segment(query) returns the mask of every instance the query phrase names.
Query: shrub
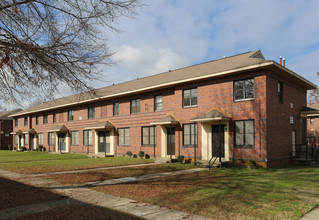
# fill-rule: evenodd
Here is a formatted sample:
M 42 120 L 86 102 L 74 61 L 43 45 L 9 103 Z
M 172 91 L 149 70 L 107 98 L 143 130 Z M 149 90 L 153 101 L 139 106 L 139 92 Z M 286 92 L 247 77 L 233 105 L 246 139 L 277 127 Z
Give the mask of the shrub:
M 127 154 L 131 159 L 132 155 L 133 155 L 131 151 L 127 151 L 126 155 Z
M 46 147 L 43 147 L 43 151 L 45 152 L 46 151 Z
M 257 166 L 256 161 L 252 160 L 250 160 L 248 166 L 250 169 L 254 169 L 258 167 Z
M 8 150 L 12 150 L 12 145 L 8 145 Z
M 43 147 L 43 145 L 39 145 L 37 148 L 38 151 L 42 151 Z
M 184 156 L 183 155 L 179 155 L 177 159 L 178 162 L 182 164 L 184 160 Z
M 139 155 L 140 158 L 143 158 L 145 154 L 144 151 L 139 151 L 138 155 Z
M 27 150 L 26 147 L 21 147 L 22 152 L 23 151 L 26 151 Z
M 149 154 L 145 154 L 145 159 L 150 159 L 150 155 Z
M 137 158 L 137 155 L 135 154 L 134 153 L 133 158 Z

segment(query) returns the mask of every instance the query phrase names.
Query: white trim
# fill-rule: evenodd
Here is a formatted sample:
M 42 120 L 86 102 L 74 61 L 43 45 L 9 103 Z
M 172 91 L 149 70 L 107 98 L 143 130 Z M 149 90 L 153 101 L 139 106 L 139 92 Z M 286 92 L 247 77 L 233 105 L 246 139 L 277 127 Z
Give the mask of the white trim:
M 216 118 L 211 118 L 197 119 L 193 119 L 189 121 L 194 122 L 210 122 L 224 120 L 228 120 L 226 121 L 230 120 L 229 118 L 219 117 L 214 117 Z

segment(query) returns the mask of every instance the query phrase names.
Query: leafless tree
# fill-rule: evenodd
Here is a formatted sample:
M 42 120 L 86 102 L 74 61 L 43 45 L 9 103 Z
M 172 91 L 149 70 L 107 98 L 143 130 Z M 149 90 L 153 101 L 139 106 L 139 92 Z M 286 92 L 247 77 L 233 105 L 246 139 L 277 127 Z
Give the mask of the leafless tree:
M 0 99 L 4 102 L 18 103 L 31 96 L 36 97 L 52 97 L 61 83 L 78 92 L 88 91 L 92 89 L 91 82 L 99 76 L 98 65 L 112 65 L 110 58 L 113 53 L 108 47 L 106 39 L 102 30 L 118 31 L 118 25 L 117 21 L 120 16 L 134 17 L 136 10 L 140 5 L 139 0 L 15 0 L 0 0 Z

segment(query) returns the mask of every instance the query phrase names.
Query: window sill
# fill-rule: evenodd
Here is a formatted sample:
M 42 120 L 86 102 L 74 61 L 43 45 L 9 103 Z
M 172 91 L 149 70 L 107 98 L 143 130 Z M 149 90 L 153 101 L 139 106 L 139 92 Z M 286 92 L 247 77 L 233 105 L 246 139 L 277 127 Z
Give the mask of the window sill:
M 254 144 L 253 146 L 234 146 L 234 148 L 238 148 L 249 149 L 255 148 Z
M 249 101 L 253 101 L 256 99 L 254 98 L 250 98 L 248 99 L 244 99 L 234 100 L 234 102 L 238 102 Z
M 118 147 L 130 147 L 130 145 L 118 145 Z
M 155 145 L 149 144 L 151 145 L 142 145 L 142 147 L 156 147 L 156 143 Z
M 183 108 L 195 108 L 199 106 L 197 105 L 194 105 L 190 106 L 183 106 Z
M 198 146 L 194 147 L 194 145 L 184 145 L 181 147 L 186 148 L 198 148 Z

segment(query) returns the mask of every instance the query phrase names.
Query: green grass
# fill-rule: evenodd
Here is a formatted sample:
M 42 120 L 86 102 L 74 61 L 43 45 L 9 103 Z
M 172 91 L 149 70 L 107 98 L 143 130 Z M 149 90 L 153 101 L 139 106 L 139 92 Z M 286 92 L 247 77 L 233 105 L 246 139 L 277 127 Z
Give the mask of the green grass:
M 129 158 L 125 157 L 117 157 L 95 158 L 89 158 L 85 155 L 73 154 L 49 154 L 45 152 L 16 152 L 0 151 L 0 169 L 8 170 L 20 173 L 31 174 L 45 173 L 50 172 L 72 170 L 101 167 L 118 166 L 133 164 L 138 164 L 151 163 L 154 161 L 151 159 Z
M 224 169 L 218 169 L 196 173 L 140 182 L 105 187 L 103 186 L 94 188 L 97 190 L 109 193 L 159 205 L 190 212 L 211 218 L 218 219 L 298 219 L 313 208 L 319 204 L 319 169 L 317 168 L 298 166 L 290 166 L 290 167 L 271 169 L 253 169 L 255 170 L 234 168 Z

